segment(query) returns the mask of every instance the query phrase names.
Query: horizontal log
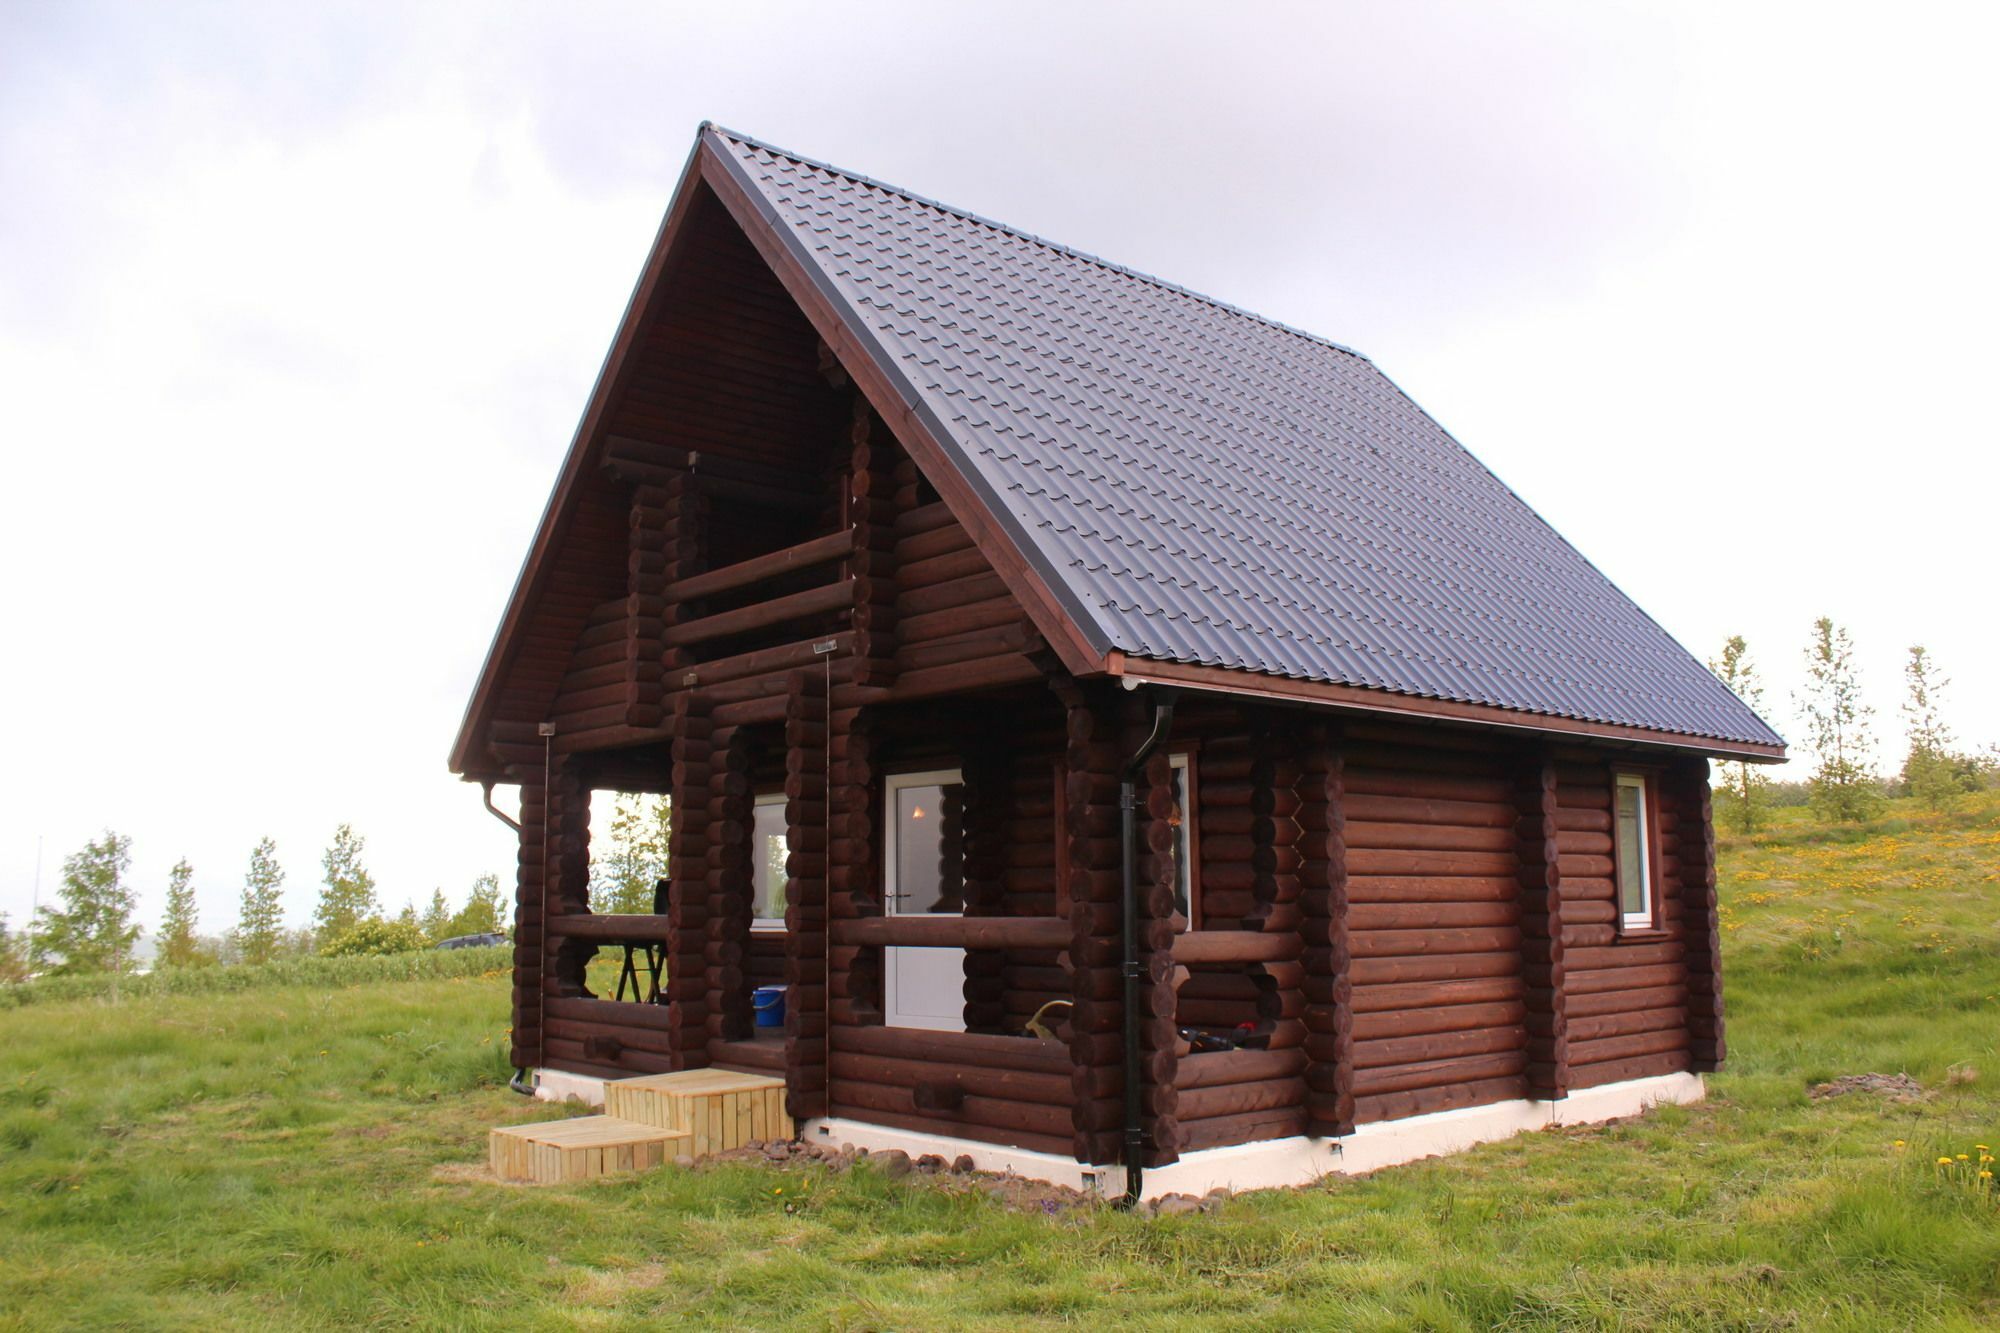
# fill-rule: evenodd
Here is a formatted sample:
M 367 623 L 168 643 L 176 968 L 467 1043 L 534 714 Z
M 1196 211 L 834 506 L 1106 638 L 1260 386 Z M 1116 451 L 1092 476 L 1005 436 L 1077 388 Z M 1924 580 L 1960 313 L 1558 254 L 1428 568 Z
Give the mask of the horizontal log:
M 1189 1152 L 1207 1148 L 1293 1137 L 1305 1133 L 1306 1113 L 1302 1107 L 1287 1107 L 1207 1118 L 1182 1124 L 1183 1140 L 1180 1151 Z
M 1206 1119 L 1263 1111 L 1304 1107 L 1305 1085 L 1299 1077 L 1292 1076 L 1241 1083 L 1207 1086 L 1180 1093 L 1177 1109 L 1178 1118 L 1187 1125 Z
M 1422 1088 L 1367 1096 L 1357 1096 L 1355 1100 L 1355 1123 L 1360 1124 L 1373 1123 L 1518 1099 L 1528 1094 L 1525 1083 L 1520 1074 L 1433 1085 Z
M 766 628 L 792 620 L 846 608 L 852 604 L 853 590 L 850 584 L 840 581 L 667 627 L 661 639 L 670 647 L 685 646 Z
M 969 917 L 912 915 L 868 917 L 833 921 L 829 927 L 835 945 L 977 948 L 1066 948 L 1072 941 L 1072 925 L 1061 917 Z
M 1357 1071 L 1424 1064 L 1441 1060 L 1500 1053 L 1524 1049 L 1527 1039 L 1525 1027 L 1515 1025 L 1435 1033 L 1416 1036 L 1354 1042 L 1353 1065 Z
M 1515 926 L 1428 930 L 1352 931 L 1349 942 L 1351 954 L 1356 960 L 1389 957 L 1487 953 L 1519 948 L 1520 932 Z
M 1519 1076 L 1526 1068 L 1528 1060 L 1525 1050 L 1512 1050 L 1455 1058 L 1446 1058 L 1418 1063 L 1395 1065 L 1355 1071 L 1354 1090 L 1357 1097 L 1453 1083 L 1468 1083 L 1490 1078 Z
M 548 1020 L 566 1020 L 589 1024 L 603 1024 L 664 1030 L 671 1026 L 671 1011 L 667 1005 L 624 1002 L 605 999 L 586 999 L 573 997 L 549 996 L 543 1000 Z
M 1517 890 L 1516 899 L 1486 902 L 1434 902 L 1355 904 L 1350 907 L 1348 923 L 1350 931 L 1435 929 L 1465 927 L 1516 925 L 1521 916 Z
M 745 587 L 781 574 L 843 559 L 854 550 L 854 529 L 849 528 L 721 568 L 701 573 L 668 585 L 664 597 L 669 604 L 685 602 Z
M 1071 1067 L 1071 1053 L 1065 1043 L 1028 1038 L 870 1026 L 835 1026 L 829 1032 L 829 1044 L 833 1050 L 920 1061 L 941 1065 L 1023 1070 L 1033 1072 L 1067 1072 Z
M 1686 1051 L 1691 1038 L 1684 1028 L 1677 1027 L 1671 1030 L 1648 1032 L 1569 1043 L 1569 1057 L 1572 1068 L 1602 1061 L 1610 1061 L 1674 1051 Z
M 958 1133 L 961 1126 L 980 1126 L 986 1129 L 1049 1136 L 1067 1133 L 1073 1128 L 1071 1107 L 966 1095 L 955 1108 L 920 1116 L 912 1089 L 839 1078 L 829 1078 L 828 1092 L 832 1104 L 844 1114 L 854 1107 L 864 1112 L 856 1118 L 870 1119 L 866 1112 L 885 1112 L 924 1119 L 933 1132 Z
M 639 914 L 566 914 L 553 916 L 548 920 L 547 933 L 553 936 L 573 939 L 615 943 L 630 940 L 636 942 L 654 942 L 666 940 L 670 917 L 663 915 Z
M 1509 949 L 1479 954 L 1452 954 L 1354 959 L 1349 969 L 1352 981 L 1356 988 L 1373 985 L 1410 983 L 1517 975 L 1522 966 L 1517 950 Z
M 1069 1071 L 1043 1072 L 934 1062 L 836 1050 L 829 1057 L 833 1077 L 913 1089 L 940 1083 L 958 1088 L 963 1094 L 1067 1107 L 1073 1096 Z
M 1174 1086 L 1184 1091 L 1232 1084 L 1256 1082 L 1303 1075 L 1307 1062 L 1305 1051 L 1297 1049 L 1272 1051 L 1268 1050 L 1241 1049 L 1237 1050 L 1186 1054 L 1180 1057 L 1175 1073 Z
M 1690 1068 L 1692 1053 L 1686 1049 L 1673 1049 L 1668 1051 L 1615 1060 L 1609 1060 L 1571 1066 L 1571 1088 L 1575 1090 L 1635 1079 L 1685 1071 Z
M 1041 679 L 1041 673 L 1034 663 L 1019 653 L 900 672 L 892 688 L 892 698 L 903 701 L 961 692 L 982 690 Z
M 892 526 L 897 537 L 906 537 L 935 530 L 956 523 L 948 505 L 943 500 L 908 509 L 897 515 Z
M 1379 985 L 1358 985 L 1353 987 L 1351 1005 L 1356 1014 L 1431 1007 L 1500 1002 L 1518 999 L 1523 993 L 1522 981 L 1510 970 L 1499 975 Z
M 1301 945 L 1297 936 L 1289 933 L 1214 930 L 1184 932 L 1175 937 L 1171 955 L 1178 964 L 1242 964 L 1293 960 L 1300 956 Z
M 817 651 L 816 646 L 831 637 L 835 646 L 830 656 L 842 658 L 852 651 L 853 632 L 844 630 L 832 635 L 815 637 L 700 663 L 672 675 L 669 684 L 676 689 L 693 685 L 710 686 L 749 677 L 755 677 L 819 664 L 828 655 Z
M 1497 853 L 1511 856 L 1516 843 L 1516 833 L 1512 827 L 1470 826 L 1446 824 L 1391 824 L 1349 819 L 1344 837 L 1350 853 L 1371 849 L 1396 849 L 1418 851 L 1452 851 Z
M 1352 876 L 1348 882 L 1348 900 L 1353 905 L 1428 902 L 1494 902 L 1515 900 L 1521 892 L 1518 876 L 1510 874 L 1487 876 Z
M 1449 1004 L 1432 1007 L 1373 1012 L 1357 1015 L 1353 1024 L 1353 1035 L 1357 1042 L 1464 1032 L 1521 1025 L 1527 1017 L 1526 1005 L 1518 1000 L 1477 1004 Z

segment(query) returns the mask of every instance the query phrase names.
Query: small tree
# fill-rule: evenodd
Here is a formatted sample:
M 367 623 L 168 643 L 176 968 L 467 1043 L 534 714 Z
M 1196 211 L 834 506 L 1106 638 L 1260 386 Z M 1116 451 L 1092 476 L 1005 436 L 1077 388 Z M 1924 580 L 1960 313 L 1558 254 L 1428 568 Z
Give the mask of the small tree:
M 434 943 L 448 937 L 452 933 L 451 928 L 453 915 L 441 888 L 435 888 L 430 904 L 421 917 L 420 924 L 426 936 Z
M 322 941 L 342 935 L 360 921 L 378 914 L 374 880 L 361 861 L 366 842 L 347 823 L 337 826 L 334 839 L 323 855 L 324 884 L 314 916 L 314 930 Z
M 183 967 L 192 965 L 201 959 L 201 948 L 196 936 L 197 910 L 190 863 L 183 858 L 170 870 L 164 914 L 158 938 L 157 964 L 164 967 Z
M 1925 646 L 1912 645 L 1905 666 L 1906 698 L 1901 708 L 1907 723 L 1909 747 L 1902 775 L 1912 794 L 1932 809 L 1943 809 L 1961 794 L 1977 786 L 1978 765 L 1953 752 L 1954 739 L 1941 714 L 1941 696 L 1950 680 L 1940 675 Z
M 481 874 L 475 881 L 465 906 L 451 921 L 448 930 L 450 936 L 502 932 L 504 919 L 501 892 L 497 874 Z
M 5 914 L 0 912 L 0 984 L 14 984 L 26 981 L 31 974 L 28 943 L 25 933 L 11 931 Z
M 1822 817 L 1854 821 L 1863 820 L 1878 809 L 1883 799 L 1873 772 L 1872 707 L 1863 702 L 1850 634 L 1825 616 L 1816 619 L 1806 653 L 1807 683 L 1799 703 L 1818 766 L 1810 779 L 1813 804 Z
M 282 891 L 286 875 L 276 859 L 274 840 L 265 836 L 253 850 L 245 879 L 235 943 L 243 962 L 253 964 L 268 962 L 278 953 L 284 938 Z
M 106 971 L 119 974 L 127 969 L 141 929 L 132 921 L 137 896 L 125 881 L 130 867 L 130 839 L 108 831 L 65 860 L 59 894 L 62 906 L 41 908 L 35 931 L 35 953 L 44 970 L 64 974 Z
M 1741 833 L 1753 832 L 1762 822 L 1768 799 L 1769 778 L 1761 766 L 1742 761 L 1718 764 L 1716 790 L 1722 815 Z M 1725 642 L 1721 654 L 1710 666 L 1717 677 L 1753 710 L 1761 710 L 1764 694 L 1762 683 L 1743 636 L 1734 634 Z
M 666 873 L 671 818 L 668 800 L 663 797 L 647 797 L 620 793 L 615 800 L 608 849 L 593 867 L 591 894 L 594 911 L 602 913 L 649 913 L 653 910 L 655 881 Z

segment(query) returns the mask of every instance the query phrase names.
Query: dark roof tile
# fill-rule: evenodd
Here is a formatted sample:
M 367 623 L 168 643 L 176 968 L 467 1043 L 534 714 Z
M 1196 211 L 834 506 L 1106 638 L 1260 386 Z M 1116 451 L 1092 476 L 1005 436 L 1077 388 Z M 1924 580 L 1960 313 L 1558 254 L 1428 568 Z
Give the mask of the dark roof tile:
M 1011 517 L 1029 560 L 1087 616 L 1086 635 L 1134 657 L 1212 665 L 1728 741 L 1777 744 L 1778 736 L 1365 358 L 1341 346 L 1107 262 L 722 130 L 711 140 L 798 239 L 823 284 L 878 341 L 918 402 L 943 424 L 957 464 Z

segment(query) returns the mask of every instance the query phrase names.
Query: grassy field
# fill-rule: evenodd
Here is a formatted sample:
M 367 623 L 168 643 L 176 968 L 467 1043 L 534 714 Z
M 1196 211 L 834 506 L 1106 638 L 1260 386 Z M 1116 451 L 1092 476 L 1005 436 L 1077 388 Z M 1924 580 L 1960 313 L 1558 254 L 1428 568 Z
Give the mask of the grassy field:
M 2000 1143 L 2000 793 L 1938 818 L 1902 810 L 1859 831 L 1815 828 L 1794 811 L 1772 832 L 1724 846 L 1730 1061 L 1704 1106 L 1663 1109 L 1633 1123 L 1539 1134 L 1364 1179 L 1236 1200 L 1218 1215 L 1148 1221 L 1093 1209 L 1047 1217 L 877 1174 L 728 1167 L 553 1189 L 504 1188 L 478 1179 L 485 1127 L 531 1114 L 504 1083 L 505 984 L 499 975 L 45 1004 L 0 1011 L 0 1327 L 612 1327 L 648 1320 L 734 1327 L 955 1328 L 1130 1321 L 1166 1328 L 1944 1328 L 2000 1325 L 2000 1207 L 1976 1174 L 1978 1145 Z M 1862 1092 L 1815 1100 L 1814 1084 L 1864 1072 L 1911 1074 L 1926 1091 L 1912 1102 Z

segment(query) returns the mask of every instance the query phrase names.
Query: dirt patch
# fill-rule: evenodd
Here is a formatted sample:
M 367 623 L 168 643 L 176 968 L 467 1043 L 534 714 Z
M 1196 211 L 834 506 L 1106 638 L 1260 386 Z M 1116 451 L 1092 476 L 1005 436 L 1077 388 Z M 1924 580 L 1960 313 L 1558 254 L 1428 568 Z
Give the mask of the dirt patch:
M 1810 1089 L 1811 1099 L 1818 1100 L 1859 1092 L 1875 1094 L 1891 1102 L 1902 1103 L 1921 1101 L 1926 1095 L 1922 1086 L 1906 1074 L 1891 1075 L 1868 1073 L 1842 1076 L 1832 1081 L 1816 1085 Z
M 974 1170 L 969 1157 L 951 1159 L 932 1154 L 913 1158 L 899 1150 L 872 1153 L 849 1146 L 773 1140 L 718 1154 L 700 1162 L 784 1167 L 794 1164 L 817 1164 L 839 1174 L 864 1163 L 894 1179 L 903 1179 L 912 1185 L 960 1194 L 980 1194 L 1010 1210 L 1051 1216 L 1103 1206 L 1100 1199 L 1073 1189 L 1015 1175 Z

